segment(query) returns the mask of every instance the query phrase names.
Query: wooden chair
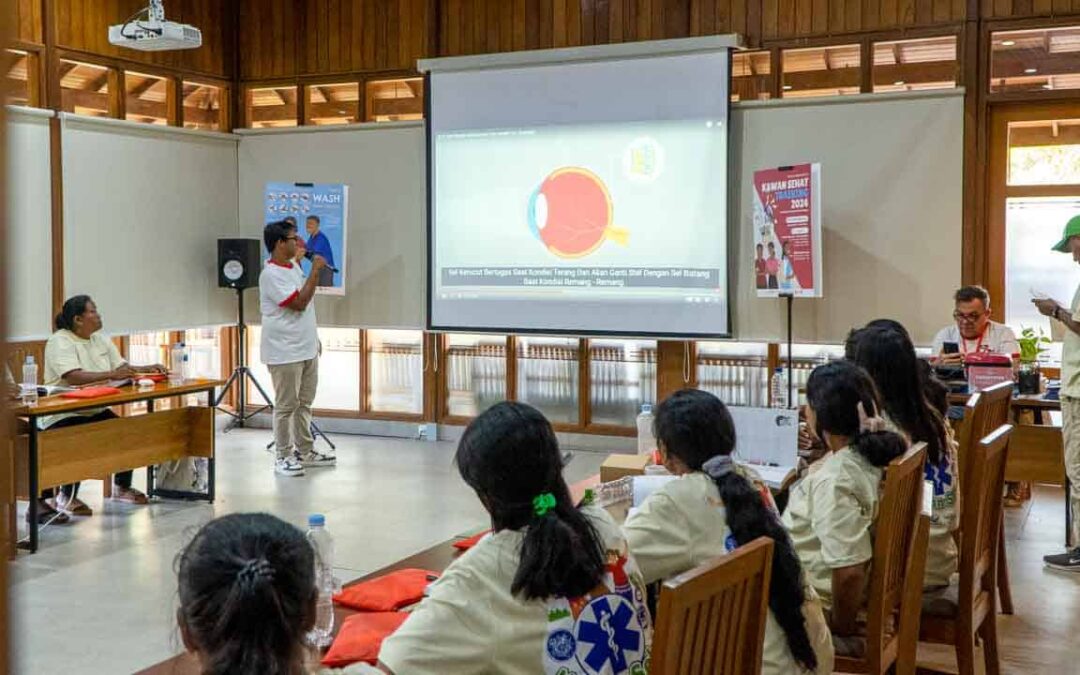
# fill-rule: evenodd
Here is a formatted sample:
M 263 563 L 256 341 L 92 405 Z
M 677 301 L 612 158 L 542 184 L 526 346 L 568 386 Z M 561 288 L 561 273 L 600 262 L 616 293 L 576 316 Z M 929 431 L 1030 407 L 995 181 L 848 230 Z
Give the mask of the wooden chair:
M 866 653 L 861 657 L 835 656 L 835 672 L 881 675 L 891 672 L 894 666 L 898 675 L 914 673 L 923 580 L 929 531 L 929 520 L 921 515 L 924 466 L 926 451 L 924 443 L 919 443 L 887 466 L 875 532 L 866 618 Z
M 1009 423 L 1013 390 L 1012 382 L 1004 382 L 972 395 L 965 406 L 965 413 L 958 439 L 961 500 L 961 511 L 966 497 L 966 486 L 971 485 L 970 476 L 970 463 L 967 458 L 981 440 L 1003 425 Z M 997 556 L 998 575 L 997 580 L 1001 612 L 1010 616 L 1014 612 L 1005 546 L 1003 513 Z
M 1000 524 L 1003 508 L 1002 495 L 1009 442 L 1013 429 L 1012 425 L 1003 425 L 978 443 L 969 455 L 971 462 L 971 488 L 965 490 L 961 529 L 963 533 L 960 552 L 959 581 L 955 597 L 930 602 L 921 619 L 920 641 L 955 645 L 960 675 L 975 675 L 974 650 L 976 636 L 981 636 L 984 644 L 985 675 L 996 675 L 999 671 L 996 619 L 997 558 L 1001 533 Z
M 729 554 L 715 559 L 664 582 L 660 594 L 652 650 L 650 674 L 655 675 L 757 675 L 761 669 L 764 634 L 767 619 L 773 540 L 761 537 Z

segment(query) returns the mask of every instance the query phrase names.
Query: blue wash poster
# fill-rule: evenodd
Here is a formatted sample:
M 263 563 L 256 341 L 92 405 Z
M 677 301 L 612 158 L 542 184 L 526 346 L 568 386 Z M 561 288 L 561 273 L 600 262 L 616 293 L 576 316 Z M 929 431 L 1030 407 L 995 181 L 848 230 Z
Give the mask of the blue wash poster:
M 299 183 L 274 182 L 266 184 L 264 193 L 265 223 L 290 218 L 296 225 L 300 243 L 299 249 L 301 253 L 309 250 L 325 257 L 330 265 L 322 271 L 317 292 L 321 294 L 344 295 L 346 286 L 346 249 L 348 186 L 341 184 Z M 310 274 L 311 263 L 301 256 L 300 263 L 305 275 Z M 337 268 L 333 272 L 329 267 Z

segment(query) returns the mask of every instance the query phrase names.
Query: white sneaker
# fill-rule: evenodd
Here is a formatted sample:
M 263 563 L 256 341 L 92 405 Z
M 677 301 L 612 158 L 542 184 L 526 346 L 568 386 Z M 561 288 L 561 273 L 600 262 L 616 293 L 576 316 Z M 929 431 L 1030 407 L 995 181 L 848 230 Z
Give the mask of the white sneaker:
M 285 457 L 277 459 L 275 463 L 275 473 L 279 475 L 294 477 L 303 476 L 305 473 L 304 466 L 296 454 L 292 454 Z
M 304 467 L 324 467 L 336 465 L 336 456 L 333 452 L 327 453 L 322 453 L 313 449 L 308 453 L 300 455 L 300 461 Z

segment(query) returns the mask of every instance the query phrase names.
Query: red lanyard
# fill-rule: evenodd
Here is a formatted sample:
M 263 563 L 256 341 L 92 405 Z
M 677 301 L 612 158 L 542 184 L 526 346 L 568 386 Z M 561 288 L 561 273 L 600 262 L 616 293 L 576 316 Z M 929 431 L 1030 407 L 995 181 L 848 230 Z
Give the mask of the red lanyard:
M 973 353 L 979 353 L 981 350 L 984 338 L 989 329 L 988 325 L 980 335 L 975 349 Z M 966 345 L 968 340 L 961 335 L 961 349 L 964 356 L 968 354 Z

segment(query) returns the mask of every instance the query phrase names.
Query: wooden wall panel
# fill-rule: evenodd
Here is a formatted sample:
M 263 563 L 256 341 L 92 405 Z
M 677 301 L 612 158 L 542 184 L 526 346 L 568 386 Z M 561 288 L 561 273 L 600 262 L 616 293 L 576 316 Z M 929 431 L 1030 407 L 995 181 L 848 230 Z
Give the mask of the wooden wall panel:
M 1080 24 L 1080 1 L 1076 0 L 981 0 L 982 18 L 992 19 L 1046 18 L 1075 16 Z
M 613 43 L 731 33 L 756 35 L 758 31 L 750 22 L 751 12 L 746 0 L 438 0 L 440 15 L 438 26 L 439 56 L 448 56 Z M 811 0 L 823 4 L 829 0 Z
M 239 23 L 245 28 L 239 33 L 240 53 L 240 78 L 244 80 L 262 80 L 313 75 L 328 75 L 374 71 L 414 71 L 416 60 L 430 55 L 435 19 L 435 0 L 260 0 L 239 0 Z M 444 13 L 440 33 L 453 32 L 455 41 L 473 43 L 476 35 L 485 37 L 486 14 L 459 10 Z M 456 0 L 457 6 L 469 5 L 470 9 L 490 5 L 493 12 L 501 1 Z
M 112 46 L 108 41 L 108 27 L 121 22 L 146 5 L 146 0 L 45 0 L 54 4 L 56 19 L 55 35 L 57 47 L 64 49 L 189 72 L 228 78 L 232 77 L 233 63 L 232 50 L 235 4 L 235 0 L 170 0 L 166 5 L 166 15 L 169 20 L 195 25 L 203 32 L 203 46 L 197 49 L 162 52 L 144 52 Z
M 760 0 L 762 21 L 761 34 L 765 40 L 775 40 L 897 30 L 956 24 L 965 19 L 965 3 L 961 0 Z M 984 4 L 998 2 L 1030 2 L 1034 0 L 983 0 Z
M 17 0 L 12 3 L 13 12 L 12 18 L 13 22 L 10 37 L 23 42 L 38 44 L 44 44 L 42 29 L 42 13 L 41 0 Z

